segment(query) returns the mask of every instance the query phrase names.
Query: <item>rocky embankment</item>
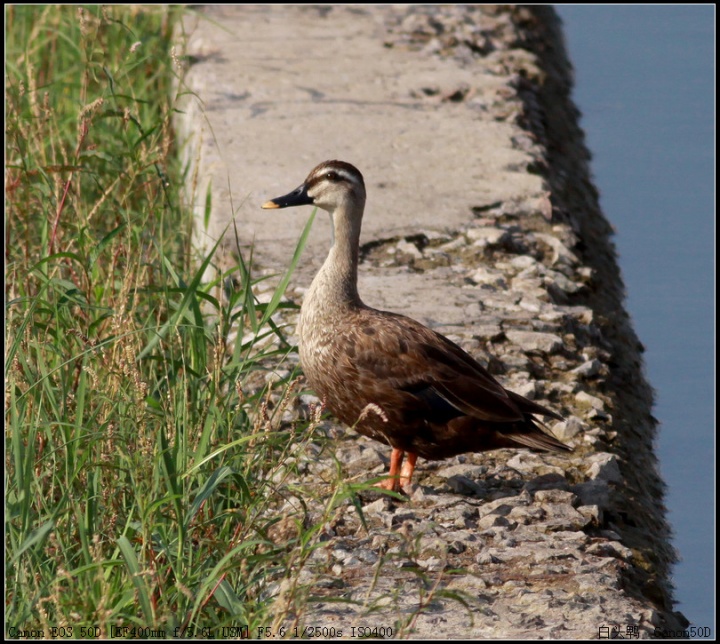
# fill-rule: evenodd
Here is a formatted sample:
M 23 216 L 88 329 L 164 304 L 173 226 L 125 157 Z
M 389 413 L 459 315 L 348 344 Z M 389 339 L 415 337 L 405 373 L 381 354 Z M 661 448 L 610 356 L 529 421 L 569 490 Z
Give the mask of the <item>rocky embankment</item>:
M 285 267 L 307 215 L 286 211 L 271 216 L 259 210 L 260 202 L 293 189 L 317 162 L 334 157 L 355 163 L 365 175 L 369 195 L 363 238 L 360 292 L 367 304 L 408 314 L 441 331 L 483 362 L 506 387 L 562 413 L 566 420 L 549 425 L 556 436 L 576 448 L 570 456 L 506 450 L 433 462 L 420 461 L 409 500 L 402 502 L 373 493 L 345 501 L 328 518 L 323 501 L 338 481 L 361 482 L 386 471 L 389 450 L 329 421 L 319 423 L 316 439 L 302 444 L 281 479 L 288 489 L 303 487 L 312 493 L 302 500 L 292 493 L 274 511 L 285 517 L 273 537 L 281 540 L 300 515 L 308 525 L 322 520 L 321 542 L 298 575 L 321 600 L 302 621 L 327 628 L 391 627 L 404 619 L 402 634 L 420 637 L 589 638 L 620 631 L 645 636 L 682 628 L 684 617 L 673 612 L 669 575 L 673 557 L 653 448 L 652 392 L 642 373 L 641 346 L 623 307 L 623 289 L 607 222 L 600 211 L 576 110 L 570 98 L 571 74 L 557 17 L 549 7 L 388 7 L 219 7 L 207 9 L 212 20 L 190 25 L 189 51 L 197 60 L 186 79 L 204 105 L 191 104 L 177 124 L 195 171 L 192 187 L 198 214 L 198 246 L 218 240 L 234 212 L 241 244 L 253 241 L 258 264 L 274 274 Z M 330 229 L 322 213 L 287 297 L 298 302 L 327 251 Z M 202 224 L 207 185 L 214 186 L 210 225 Z M 305 393 L 292 413 L 311 413 L 317 400 Z M 221 248 L 231 258 L 236 238 L 233 233 Z

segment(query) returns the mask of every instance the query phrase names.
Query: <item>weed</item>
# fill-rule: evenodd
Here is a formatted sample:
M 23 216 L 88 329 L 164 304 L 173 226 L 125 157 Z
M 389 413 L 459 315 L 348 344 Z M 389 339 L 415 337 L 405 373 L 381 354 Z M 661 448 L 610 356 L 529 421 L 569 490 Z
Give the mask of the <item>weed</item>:
M 265 625 L 276 599 L 267 589 L 296 565 L 313 541 L 303 532 L 272 540 L 289 456 L 309 441 L 310 431 L 281 421 L 298 386 L 297 373 L 278 380 L 264 377 L 290 348 L 272 317 L 284 304 L 281 289 L 264 305 L 252 293 L 257 281 L 243 260 L 235 269 L 241 286 L 222 302 L 212 296 L 214 284 L 202 284 L 203 267 L 190 266 L 191 217 L 177 205 L 182 173 L 174 159 L 170 119 L 173 109 L 171 39 L 174 10 L 143 7 L 10 6 L 7 14 L 6 353 L 6 620 L 20 631 L 42 628 L 47 637 L 61 627 L 109 638 L 117 627 L 149 628 L 156 634 L 234 624 Z M 226 341 L 231 327 L 248 340 L 236 343 L 228 360 Z

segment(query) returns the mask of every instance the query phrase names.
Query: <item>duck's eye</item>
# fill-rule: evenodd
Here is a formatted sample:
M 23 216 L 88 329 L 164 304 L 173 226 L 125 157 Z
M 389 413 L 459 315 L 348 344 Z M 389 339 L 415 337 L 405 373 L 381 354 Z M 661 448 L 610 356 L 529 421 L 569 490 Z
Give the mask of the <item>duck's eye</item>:
M 325 178 L 333 182 L 339 180 L 339 178 L 338 174 L 334 171 L 328 171 Z

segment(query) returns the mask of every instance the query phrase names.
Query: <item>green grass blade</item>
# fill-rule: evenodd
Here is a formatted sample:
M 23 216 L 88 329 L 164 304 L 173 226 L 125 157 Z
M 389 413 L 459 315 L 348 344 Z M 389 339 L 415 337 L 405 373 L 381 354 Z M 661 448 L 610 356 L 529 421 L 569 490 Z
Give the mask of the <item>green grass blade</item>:
M 283 297 L 288 284 L 296 268 L 305 246 L 317 211 L 315 208 L 311 214 L 307 222 L 299 239 L 289 266 L 286 272 L 272 296 L 271 300 L 267 305 L 264 312 L 259 326 L 262 327 L 276 311 L 282 297 Z
M 154 624 L 153 613 L 148 588 L 144 578 L 135 552 L 129 541 L 125 536 L 121 536 L 116 543 L 120 550 L 126 565 L 129 574 L 133 584 L 137 592 L 138 599 L 146 624 Z

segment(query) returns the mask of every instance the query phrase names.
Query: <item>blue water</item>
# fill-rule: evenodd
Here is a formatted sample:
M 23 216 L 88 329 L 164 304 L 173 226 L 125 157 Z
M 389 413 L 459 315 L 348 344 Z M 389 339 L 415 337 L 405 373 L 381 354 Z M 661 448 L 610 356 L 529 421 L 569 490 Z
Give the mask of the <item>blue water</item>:
M 695 626 L 709 626 L 715 636 L 715 464 L 714 383 L 715 337 L 714 332 L 715 276 L 715 65 L 715 8 L 711 5 L 558 6 L 576 76 L 574 99 L 583 114 L 582 123 L 593 158 L 592 167 L 603 210 L 617 231 L 615 238 L 635 328 L 644 345 L 647 376 L 657 393 L 654 414 L 661 422 L 658 450 L 662 475 L 668 486 L 666 501 L 681 561 L 675 568 L 673 578 L 680 609 Z

